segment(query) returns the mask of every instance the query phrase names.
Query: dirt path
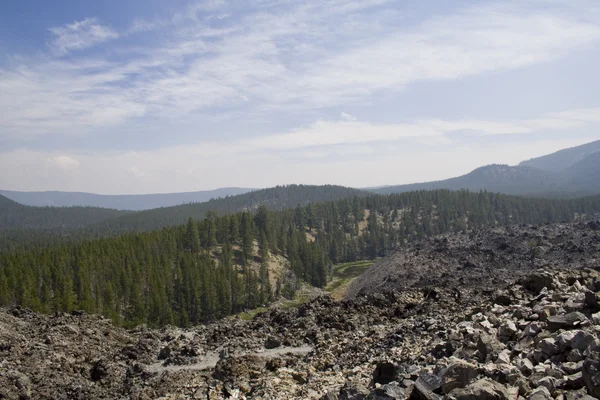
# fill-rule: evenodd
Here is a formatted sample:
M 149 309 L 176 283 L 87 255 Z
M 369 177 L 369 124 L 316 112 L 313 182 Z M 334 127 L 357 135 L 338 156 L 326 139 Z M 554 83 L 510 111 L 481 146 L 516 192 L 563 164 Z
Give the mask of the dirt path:
M 160 372 L 167 371 L 172 372 L 186 370 L 202 370 L 214 368 L 220 359 L 219 352 L 208 352 L 202 361 L 193 364 L 183 365 L 169 365 L 165 366 L 160 362 L 150 365 L 148 369 L 149 372 Z M 284 355 L 285 354 L 307 354 L 314 350 L 312 346 L 305 345 L 300 347 L 281 347 L 273 349 L 264 349 L 252 352 L 246 352 L 238 354 L 235 354 L 235 357 L 240 357 L 248 355 L 256 356 L 268 359 Z

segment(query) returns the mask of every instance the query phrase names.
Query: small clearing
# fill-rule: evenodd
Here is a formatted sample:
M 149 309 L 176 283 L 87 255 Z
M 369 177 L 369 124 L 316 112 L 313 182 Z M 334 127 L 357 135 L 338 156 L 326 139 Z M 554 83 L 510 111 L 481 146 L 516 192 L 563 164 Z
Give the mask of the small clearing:
M 352 262 L 337 265 L 333 267 L 333 278 L 327 286 L 325 290 L 330 293 L 335 300 L 341 300 L 344 296 L 347 288 L 354 279 L 359 276 L 372 266 L 375 260 L 364 260 L 360 261 Z

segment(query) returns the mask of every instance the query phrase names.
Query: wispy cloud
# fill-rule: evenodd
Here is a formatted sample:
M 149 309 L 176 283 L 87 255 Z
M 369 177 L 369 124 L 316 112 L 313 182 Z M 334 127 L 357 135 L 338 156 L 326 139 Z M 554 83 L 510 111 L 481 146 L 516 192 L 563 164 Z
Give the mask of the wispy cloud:
M 96 18 L 87 18 L 80 21 L 76 21 L 72 23 L 57 27 L 53 27 L 49 29 L 53 36 L 52 40 L 50 41 L 49 45 L 57 54 L 62 55 L 74 50 L 80 50 L 89 48 L 105 41 L 118 38 L 119 36 L 116 32 L 109 27 L 101 24 Z
M 551 60 L 600 41 L 600 26 L 593 22 L 599 13 L 586 2 L 577 2 L 581 7 L 568 6 L 566 2 L 554 2 L 554 7 L 532 7 L 533 2 L 514 1 L 473 7 L 442 16 L 404 23 L 402 14 L 388 1 L 335 0 L 330 2 L 255 2 L 242 9 L 223 2 L 202 2 L 161 21 L 134 20 L 128 34 L 143 34 L 146 30 L 160 29 L 163 39 L 131 48 L 118 40 L 120 34 L 93 18 L 50 29 L 53 36 L 50 45 L 59 55 L 97 45 L 110 40 L 115 53 L 124 54 L 122 58 L 102 59 L 100 55 L 75 55 L 68 63 L 51 58 L 26 60 L 0 71 L 1 136 L 26 138 L 47 135 L 81 134 L 119 125 L 150 115 L 154 126 L 159 120 L 167 126 L 174 119 L 179 121 L 197 113 L 226 114 L 233 111 L 248 118 L 282 112 L 292 114 L 369 102 L 378 91 L 397 92 L 418 81 L 452 80 L 493 71 L 515 69 Z M 211 23 L 217 16 L 228 16 L 215 24 Z

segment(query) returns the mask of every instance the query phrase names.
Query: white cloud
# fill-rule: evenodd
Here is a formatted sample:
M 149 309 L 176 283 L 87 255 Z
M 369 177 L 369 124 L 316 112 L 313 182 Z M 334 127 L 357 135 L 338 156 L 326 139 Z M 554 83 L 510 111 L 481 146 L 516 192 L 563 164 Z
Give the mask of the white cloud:
M 80 50 L 88 48 L 111 39 L 116 39 L 119 35 L 109 27 L 100 24 L 96 18 L 86 18 L 86 19 L 62 26 L 48 29 L 54 36 L 52 40 L 49 44 L 54 51 L 61 55 L 69 52 L 73 50 Z
M 348 121 L 357 121 L 357 118 L 352 115 L 342 111 L 340 115 L 343 120 Z
M 59 156 L 51 157 L 47 158 L 48 163 L 52 166 L 57 167 L 63 170 L 67 171 L 75 169 L 80 166 L 80 162 L 73 158 L 65 155 L 61 155 Z
M 106 128 L 116 129 L 136 117 L 153 116 L 152 125 L 163 124 L 167 130 L 172 120 L 180 121 L 200 112 L 218 116 L 233 110 L 246 118 L 271 115 L 276 112 L 299 113 L 367 101 L 379 91 L 395 92 L 421 80 L 450 80 L 495 71 L 515 69 L 551 60 L 600 42 L 600 26 L 593 22 L 599 11 L 586 2 L 554 2 L 552 7 L 535 7 L 536 1 L 512 1 L 496 5 L 476 6 L 448 15 L 432 17 L 415 24 L 400 24 L 402 16 L 384 1 L 335 0 L 331 2 L 256 2 L 234 18 L 225 18 L 217 29 L 206 20 L 236 12 L 236 7 L 221 1 L 199 3 L 168 19 L 152 21 L 138 20 L 132 24 L 131 33 L 152 29 L 163 29 L 163 40 L 132 49 L 115 41 L 114 51 L 126 55 L 120 62 L 76 55 L 72 62 L 33 59 L 0 71 L 0 137 L 29 138 L 45 135 L 81 134 L 101 131 Z M 116 32 L 93 18 L 50 29 L 55 37 L 50 45 L 60 54 L 119 38 Z M 556 116 L 565 123 L 566 117 Z

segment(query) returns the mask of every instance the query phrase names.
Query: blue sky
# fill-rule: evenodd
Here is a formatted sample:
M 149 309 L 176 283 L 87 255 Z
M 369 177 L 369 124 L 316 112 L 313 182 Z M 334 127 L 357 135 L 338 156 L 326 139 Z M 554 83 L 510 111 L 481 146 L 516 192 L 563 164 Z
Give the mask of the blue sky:
M 340 0 L 318 1 L 285 0 L 170 2 L 156 0 L 58 1 L 11 0 L 0 3 L 0 170 L 0 188 L 18 190 L 65 190 L 104 193 L 141 193 L 201 190 L 225 186 L 263 187 L 289 183 L 333 183 L 357 187 L 416 182 L 457 176 L 487 163 L 515 164 L 522 160 L 600 138 L 600 78 L 600 4 L 593 0 L 439 1 Z

